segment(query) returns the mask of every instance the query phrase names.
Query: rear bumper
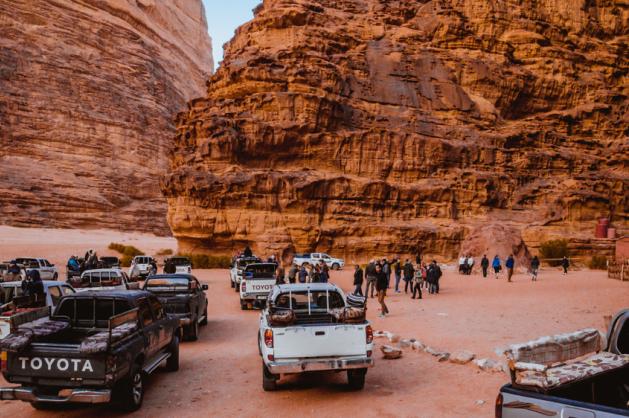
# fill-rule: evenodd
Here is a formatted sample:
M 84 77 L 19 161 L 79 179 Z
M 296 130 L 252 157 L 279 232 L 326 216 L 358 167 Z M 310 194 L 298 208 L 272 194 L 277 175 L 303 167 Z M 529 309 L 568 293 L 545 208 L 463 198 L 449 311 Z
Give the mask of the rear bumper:
M 268 297 L 268 293 L 263 293 L 257 294 L 249 293 L 245 296 L 241 296 L 241 300 L 243 301 L 250 302 L 261 302 L 266 303 Z
M 341 370 L 365 368 L 373 367 L 374 363 L 373 359 L 369 357 L 349 357 L 345 358 L 319 359 L 279 360 L 267 363 L 267 367 L 272 374 L 290 374 L 311 371 Z
M 35 388 L 29 387 L 16 387 L 14 388 L 0 388 L 0 400 L 18 400 L 28 402 L 72 403 L 108 403 L 111 399 L 111 391 L 108 389 L 64 389 L 60 390 L 57 396 L 45 395 L 37 395 Z

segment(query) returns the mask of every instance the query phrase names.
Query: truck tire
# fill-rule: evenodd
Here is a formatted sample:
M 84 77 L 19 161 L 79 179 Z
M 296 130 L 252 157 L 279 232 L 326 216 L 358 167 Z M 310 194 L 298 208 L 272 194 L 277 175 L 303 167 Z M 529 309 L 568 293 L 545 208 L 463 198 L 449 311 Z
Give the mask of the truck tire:
M 240 301 L 241 310 L 247 310 L 247 303 L 242 301 Z
M 173 336 L 169 348 L 170 357 L 168 358 L 166 363 L 165 370 L 169 372 L 174 372 L 179 370 L 179 340 L 178 336 Z
M 331 267 L 333 271 L 334 270 L 340 270 L 340 265 L 337 263 L 333 263 Z
M 202 321 L 201 320 L 200 325 L 205 326 L 208 324 L 207 306 L 207 302 L 205 308 L 204 313 L 204 317 Z
M 350 388 L 354 390 L 360 390 L 364 388 L 365 380 L 367 369 L 349 369 L 347 371 L 348 383 Z
M 116 404 L 117 402 L 119 408 L 127 412 L 133 412 L 138 410 L 141 408 L 144 396 L 144 376 L 139 364 L 135 364 L 128 376 L 119 384 L 115 396 Z
M 269 372 L 263 361 L 262 363 L 262 386 L 264 391 L 275 391 L 277 388 L 277 376 Z
M 188 326 L 187 339 L 191 341 L 195 341 L 198 339 L 199 329 L 199 325 L 197 320 L 195 319 L 196 320 L 192 320 L 191 324 Z

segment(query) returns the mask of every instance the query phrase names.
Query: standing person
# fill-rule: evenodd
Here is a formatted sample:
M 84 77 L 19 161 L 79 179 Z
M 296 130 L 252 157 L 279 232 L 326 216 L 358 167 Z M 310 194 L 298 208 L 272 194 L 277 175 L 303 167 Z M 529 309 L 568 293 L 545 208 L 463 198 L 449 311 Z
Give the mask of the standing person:
M 413 281 L 414 275 L 414 269 L 409 259 L 406 259 L 406 261 L 403 268 L 405 285 L 405 294 L 408 293 L 409 288 L 409 286 L 412 293 L 413 288 L 412 279 Z
M 363 271 L 360 266 L 361 265 L 356 264 L 355 266 L 354 279 L 353 283 L 355 287 L 354 294 L 357 295 L 363 296 L 362 290 L 363 278 Z
M 506 269 L 507 267 L 508 278 L 508 282 L 509 282 L 513 281 L 511 279 L 513 274 L 515 263 L 515 261 L 512 254 L 510 254 L 505 263 Z
M 422 299 L 422 292 L 421 288 L 423 283 L 423 279 L 422 274 L 421 267 L 422 266 L 418 265 L 416 267 L 414 279 L 413 284 L 413 288 L 412 299 L 415 299 L 415 296 L 418 292 L 418 299 Z
M 469 256 L 466 259 L 466 273 L 467 275 L 471 275 L 473 268 L 475 260 L 474 259 L 471 255 L 467 255 Z
M 329 280 L 329 267 L 323 262 L 322 261 L 320 268 L 320 282 L 323 283 L 327 283 Z
M 387 277 L 387 289 L 391 288 L 390 287 L 390 280 L 391 272 L 390 265 L 387 259 L 383 257 L 382 261 L 382 265 L 383 271 Z
M 252 249 L 247 245 L 244 250 L 243 253 L 244 256 L 247 257 L 252 257 L 253 255 Z
M 540 262 L 537 256 L 534 256 L 532 260 L 531 261 L 531 269 L 532 281 L 537 281 L 538 272 L 540 264 Z
M 295 283 L 298 271 L 297 265 L 293 263 L 290 268 L 289 270 L 288 277 L 289 283 Z
M 495 279 L 497 279 L 501 269 L 501 263 L 500 259 L 498 255 L 495 255 L 495 256 L 492 262 L 492 267 L 494 271 L 495 277 Z
M 302 265 L 299 271 L 298 275 L 298 279 L 300 283 L 306 283 L 308 279 L 308 273 L 304 265 Z
M 564 256 L 561 264 L 563 268 L 563 274 L 566 275 L 567 275 L 570 264 L 569 259 L 568 260 L 567 256 Z
M 442 272 L 439 265 L 437 264 L 436 260 L 432 260 L 432 264 L 434 272 L 434 289 L 436 294 L 439 294 L 440 286 L 439 282 L 441 277 L 442 277 Z
M 399 287 L 399 283 L 401 279 L 402 272 L 402 268 L 399 257 L 394 260 L 393 268 L 395 276 L 395 293 L 400 293 Z
M 386 305 L 385 300 L 387 287 L 386 286 L 386 276 L 382 269 L 381 265 L 376 265 L 376 273 L 375 271 L 376 279 L 376 288 L 378 297 L 378 301 L 381 306 L 381 312 L 380 317 L 385 317 L 389 312 L 388 308 Z
M 487 276 L 487 272 L 489 265 L 489 261 L 485 254 L 484 254 L 482 259 L 481 262 L 482 273 L 484 278 L 488 277 Z
M 459 259 L 458 264 L 458 270 L 460 274 L 464 274 L 466 265 L 466 258 L 463 254 Z
M 430 284 L 428 281 L 428 271 L 427 267 L 425 263 L 422 263 L 421 270 L 422 277 L 422 281 L 424 284 L 426 289 L 428 289 Z
M 285 271 L 283 267 L 279 264 L 277 264 L 276 271 L 276 284 L 285 284 Z
M 314 283 L 315 275 L 315 269 L 313 265 L 309 264 L 308 265 L 308 283 Z
M 422 265 L 422 249 L 421 245 L 419 245 L 417 251 L 417 252 L 415 259 L 417 267 Z
M 7 281 L 17 281 L 21 280 L 21 272 L 20 268 L 17 263 L 16 260 L 12 260 L 8 268 L 7 272 L 9 276 Z M 75 261 L 76 263 L 76 258 Z
M 370 287 L 371 289 L 371 298 L 374 298 L 374 293 L 376 281 L 376 264 L 374 260 L 371 260 L 367 266 L 365 270 L 366 280 L 367 282 L 364 296 L 368 298 Z

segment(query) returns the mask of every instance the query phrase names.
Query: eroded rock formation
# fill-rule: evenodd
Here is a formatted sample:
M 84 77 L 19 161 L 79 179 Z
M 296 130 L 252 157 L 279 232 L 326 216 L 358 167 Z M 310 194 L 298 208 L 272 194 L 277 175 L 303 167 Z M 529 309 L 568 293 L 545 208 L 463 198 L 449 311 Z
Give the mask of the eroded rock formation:
M 625 1 L 554 0 L 507 2 L 471 1 L 361 0 L 267 0 L 255 10 L 255 19 L 241 27 L 225 50 L 225 60 L 208 84 L 207 96 L 189 102 L 190 109 L 178 116 L 176 143 L 163 190 L 169 201 L 168 221 L 183 250 L 226 252 L 250 243 L 258 252 L 321 250 L 362 260 L 372 255 L 413 254 L 420 245 L 425 252 L 453 258 L 470 232 L 489 221 L 515 229 L 526 237 L 592 235 L 596 218 L 612 214 L 615 225 L 626 230 L 629 210 L 627 52 L 629 8 Z
M 166 221 L 166 203 L 159 190 L 159 179 L 167 167 L 167 157 L 174 133 L 173 115 L 185 108 L 186 101 L 203 93 L 206 80 L 213 70 L 210 43 L 202 0 L 0 0 L 0 222 L 15 225 L 66 227 L 106 227 L 169 233 Z

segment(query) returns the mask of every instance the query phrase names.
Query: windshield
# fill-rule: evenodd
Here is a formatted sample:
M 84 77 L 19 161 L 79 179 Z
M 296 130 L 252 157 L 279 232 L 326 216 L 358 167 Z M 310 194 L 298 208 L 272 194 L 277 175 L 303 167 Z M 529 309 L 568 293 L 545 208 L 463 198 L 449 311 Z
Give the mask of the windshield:
M 176 266 L 184 266 L 189 265 L 191 264 L 189 259 L 181 257 L 182 258 L 172 258 L 168 260 L 168 262 Z
M 79 281 L 73 280 L 71 284 L 76 288 L 86 288 L 110 286 L 118 286 L 122 284 L 122 278 L 120 273 L 116 271 L 89 271 L 84 273 L 83 274 Z
M 136 257 L 135 262 L 137 264 L 149 264 L 151 260 L 151 258 L 149 257 Z
M 319 291 L 313 292 L 304 291 L 300 292 L 282 293 L 275 300 L 275 306 L 279 308 L 291 308 L 295 310 L 307 310 L 310 306 L 310 310 L 314 310 L 321 309 L 325 310 L 345 307 L 345 304 L 341 295 L 335 291 Z
M 259 259 L 239 259 L 238 262 L 238 267 L 242 269 L 248 265 L 254 263 L 256 263 L 260 261 Z
M 254 264 L 248 265 L 245 269 L 245 274 L 246 278 L 252 279 L 265 278 L 273 278 L 276 270 L 276 265 L 270 263 L 268 264 Z
M 152 291 L 162 291 L 185 290 L 189 290 L 190 285 L 190 281 L 186 278 L 155 278 L 151 279 L 149 278 L 145 283 L 145 289 Z
M 18 263 L 30 268 L 35 268 L 39 267 L 39 264 L 36 259 L 24 258 L 20 258 L 16 259 L 17 264 Z

